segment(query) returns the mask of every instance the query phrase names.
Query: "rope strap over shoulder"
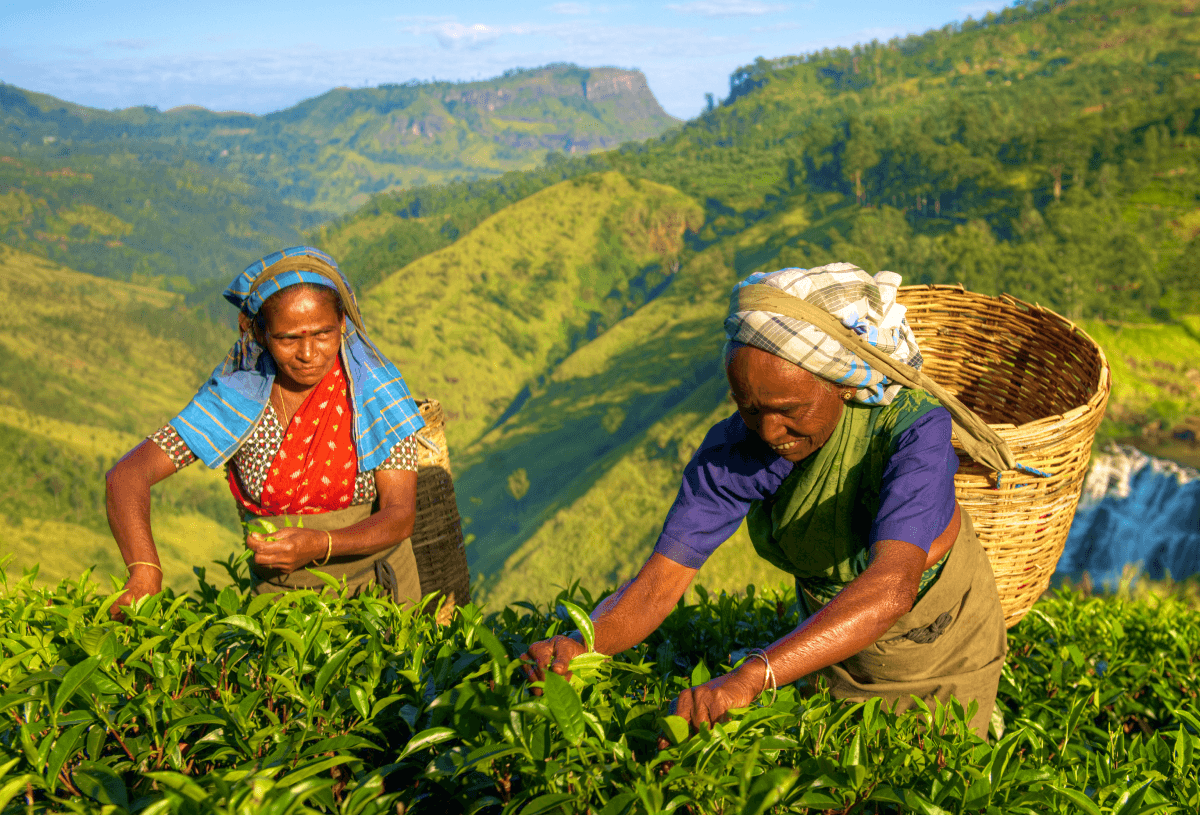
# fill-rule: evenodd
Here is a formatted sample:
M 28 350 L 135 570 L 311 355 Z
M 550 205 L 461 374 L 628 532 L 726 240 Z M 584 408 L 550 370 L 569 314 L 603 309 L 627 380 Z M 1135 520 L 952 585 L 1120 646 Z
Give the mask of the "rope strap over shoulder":
M 775 287 L 763 284 L 748 284 L 736 290 L 737 311 L 766 311 L 810 323 L 882 372 L 890 379 L 907 387 L 925 390 L 942 403 L 952 416 L 954 430 L 967 453 L 973 460 L 998 472 L 1019 468 L 1006 442 L 974 412 L 944 388 L 922 372 L 883 353 L 842 324 L 838 319 L 819 307 Z

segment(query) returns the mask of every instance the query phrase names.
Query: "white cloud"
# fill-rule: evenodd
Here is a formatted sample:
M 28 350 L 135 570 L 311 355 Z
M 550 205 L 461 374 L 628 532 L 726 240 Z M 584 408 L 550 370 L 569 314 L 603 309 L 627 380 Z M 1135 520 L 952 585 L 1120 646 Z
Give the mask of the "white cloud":
M 755 16 L 781 12 L 789 7 L 785 4 L 766 3 L 759 0 L 693 0 L 692 2 L 667 4 L 667 8 L 679 13 L 688 14 L 694 14 L 709 17 Z
M 572 2 L 558 2 L 548 7 L 548 10 L 555 14 L 575 16 L 585 15 L 589 15 L 592 9 L 590 5 L 586 3 Z
M 467 24 L 443 18 L 434 24 L 422 24 L 409 26 L 406 30 L 411 34 L 418 35 L 433 34 L 443 48 L 450 50 L 466 50 L 483 48 L 508 35 L 526 35 L 546 30 L 545 26 L 541 27 L 525 24 L 495 26 L 481 23 Z

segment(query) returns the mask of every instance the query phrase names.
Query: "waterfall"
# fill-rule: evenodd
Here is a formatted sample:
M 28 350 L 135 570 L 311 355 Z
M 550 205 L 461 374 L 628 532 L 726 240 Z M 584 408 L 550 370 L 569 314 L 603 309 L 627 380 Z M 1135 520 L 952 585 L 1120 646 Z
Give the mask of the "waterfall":
M 1163 579 L 1168 573 L 1177 580 L 1200 573 L 1200 474 L 1196 470 L 1149 456 L 1130 446 L 1110 444 L 1093 460 L 1057 573 L 1078 580 L 1086 570 L 1094 586 L 1115 588 L 1126 564 L 1140 565 L 1142 573 L 1153 579 Z

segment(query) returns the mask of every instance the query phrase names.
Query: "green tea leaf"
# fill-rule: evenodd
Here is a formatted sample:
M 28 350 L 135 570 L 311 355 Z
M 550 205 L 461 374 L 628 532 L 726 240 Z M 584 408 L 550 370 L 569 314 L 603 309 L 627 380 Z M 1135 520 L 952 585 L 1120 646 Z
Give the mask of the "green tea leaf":
M 125 812 L 129 811 L 128 793 L 124 780 L 109 767 L 98 762 L 84 761 L 73 771 L 72 778 L 75 786 L 86 795 L 106 805 L 113 805 Z
M 7 808 L 10 801 L 17 795 L 24 792 L 29 787 L 40 786 L 40 781 L 34 776 L 30 774 L 26 774 L 11 779 L 0 786 L 0 812 L 7 812 Z
M 795 785 L 800 772 L 796 769 L 784 768 L 774 768 L 766 771 L 755 779 L 748 796 L 742 808 L 742 812 L 755 814 L 766 813 L 776 806 Z
M 279 528 L 273 523 L 266 519 L 254 519 L 256 520 L 242 522 L 242 525 L 247 535 L 254 534 L 269 536 L 277 532 Z
M 313 693 L 316 698 L 323 695 L 326 688 L 336 672 L 340 669 L 357 645 L 351 644 L 346 646 L 333 655 L 322 667 L 315 682 Z
M 78 748 L 84 731 L 91 725 L 87 722 L 83 722 L 70 728 L 56 739 L 49 755 L 45 774 L 45 778 L 48 789 L 53 790 L 56 786 L 59 773 L 63 766 Z
M 360 685 L 351 685 L 348 690 L 351 701 L 359 715 L 365 720 L 369 719 L 370 713 L 370 702 L 367 694 Z
M 585 734 L 585 722 L 583 708 L 579 696 L 566 680 L 554 672 L 547 672 L 543 687 L 543 698 L 549 707 L 552 715 L 567 741 L 574 745 L 579 745 Z
M 360 761 L 355 757 L 348 755 L 340 755 L 319 760 L 296 770 L 279 780 L 277 784 L 281 786 L 290 786 L 336 766 L 344 764 L 355 765 Z
M 235 614 L 224 618 L 217 623 L 224 624 L 236 627 L 255 635 L 256 638 L 262 640 L 264 636 L 262 629 L 258 623 L 252 618 L 248 616 L 239 614 Z
M 1053 790 L 1070 801 L 1084 813 L 1089 814 L 1098 814 L 1101 813 L 1097 803 L 1080 791 L 1074 790 L 1057 785 L 1049 785 Z
M 197 803 L 203 803 L 209 798 L 208 793 L 194 781 L 182 773 L 166 771 L 159 772 L 146 772 L 146 777 L 158 783 L 162 787 L 177 792 L 186 798 Z
M 102 658 L 97 655 L 93 655 L 71 667 L 64 676 L 55 696 L 52 708 L 51 715 L 56 718 L 63 707 L 97 668 Z
M 690 726 L 688 720 L 678 715 L 667 715 L 660 718 L 659 722 L 659 726 L 672 744 L 679 745 L 687 740 L 690 732 Z
M 493 660 L 502 665 L 506 664 L 509 660 L 509 656 L 497 637 L 485 626 L 479 625 L 475 630 L 476 635 Z
M 529 802 L 519 813 L 526 814 L 538 814 L 549 813 L 569 803 L 575 802 L 577 797 L 573 794 L 565 793 L 549 793 L 540 796 Z M 578 808 L 568 808 L 569 811 L 578 811 Z
M 595 632 L 593 623 L 588 615 L 578 606 L 564 599 L 561 604 L 583 637 L 586 650 L 590 652 L 594 650 Z
M 303 658 L 306 652 L 305 644 L 302 636 L 298 633 L 289 629 L 277 628 L 273 628 L 270 633 L 283 639 L 295 649 L 298 658 Z
M 399 757 L 401 759 L 426 748 L 455 738 L 457 734 L 453 729 L 442 726 L 425 730 L 414 736 L 404 748 Z

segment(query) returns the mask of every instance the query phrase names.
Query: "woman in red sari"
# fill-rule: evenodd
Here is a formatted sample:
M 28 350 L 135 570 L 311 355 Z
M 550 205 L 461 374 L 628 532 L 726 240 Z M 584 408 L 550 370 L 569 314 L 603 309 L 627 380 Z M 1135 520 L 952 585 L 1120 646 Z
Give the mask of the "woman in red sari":
M 330 257 L 310 247 L 295 247 L 262 259 L 237 277 L 224 296 L 238 307 L 241 336 L 224 362 L 179 415 L 123 457 L 107 474 L 107 503 L 110 526 L 129 571 L 125 591 L 112 610 L 162 589 L 162 572 L 150 525 L 150 487 L 198 459 L 211 467 L 223 466 L 243 521 L 265 520 L 278 529 L 272 534 L 249 534 L 246 544 L 254 553 L 252 571 L 259 593 L 324 585 L 304 567 L 311 566 L 345 580 L 353 591 L 378 582 L 398 603 L 420 599 L 420 583 L 410 539 L 415 515 L 416 433 L 424 424 L 399 372 L 366 337 L 350 285 Z

